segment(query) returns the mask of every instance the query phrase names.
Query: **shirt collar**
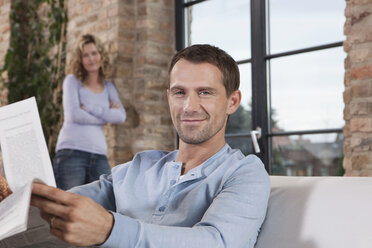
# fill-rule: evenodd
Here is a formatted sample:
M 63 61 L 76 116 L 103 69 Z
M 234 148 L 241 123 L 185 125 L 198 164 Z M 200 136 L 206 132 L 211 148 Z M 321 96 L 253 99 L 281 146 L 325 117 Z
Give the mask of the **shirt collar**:
M 219 165 L 215 163 L 218 158 L 222 156 L 228 152 L 231 148 L 227 143 L 221 148 L 221 149 L 201 164 L 197 166 L 192 169 L 185 175 L 184 179 L 195 179 L 201 177 L 207 177 L 215 168 L 215 167 Z M 178 153 L 177 149 L 170 154 L 169 159 L 168 161 L 173 163 L 171 164 L 182 164 L 182 162 L 175 162 Z

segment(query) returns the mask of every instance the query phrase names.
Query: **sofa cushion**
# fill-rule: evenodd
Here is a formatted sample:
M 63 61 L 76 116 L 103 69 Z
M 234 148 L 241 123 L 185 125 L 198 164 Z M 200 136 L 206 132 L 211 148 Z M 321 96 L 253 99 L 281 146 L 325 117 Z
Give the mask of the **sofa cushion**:
M 364 177 L 293 177 L 271 176 L 271 191 L 267 215 L 264 222 L 255 247 L 258 248 L 329 248 L 333 247 L 342 248 L 372 248 L 372 178 Z

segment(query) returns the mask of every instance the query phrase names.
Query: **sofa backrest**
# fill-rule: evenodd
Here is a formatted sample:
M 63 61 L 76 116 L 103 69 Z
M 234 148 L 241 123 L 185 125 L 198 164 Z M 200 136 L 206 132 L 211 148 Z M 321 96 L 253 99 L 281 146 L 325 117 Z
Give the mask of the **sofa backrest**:
M 330 248 L 334 247 L 341 248 L 372 248 L 372 178 L 368 177 L 293 177 L 271 176 L 271 192 L 267 214 L 256 244 L 255 248 Z

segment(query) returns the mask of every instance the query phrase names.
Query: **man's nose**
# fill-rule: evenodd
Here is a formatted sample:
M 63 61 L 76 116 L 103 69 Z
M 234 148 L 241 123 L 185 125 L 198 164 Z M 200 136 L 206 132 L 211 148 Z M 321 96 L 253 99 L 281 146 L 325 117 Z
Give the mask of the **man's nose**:
M 200 105 L 199 98 L 193 94 L 190 94 L 186 99 L 184 103 L 184 111 L 187 112 L 197 111 L 199 109 Z

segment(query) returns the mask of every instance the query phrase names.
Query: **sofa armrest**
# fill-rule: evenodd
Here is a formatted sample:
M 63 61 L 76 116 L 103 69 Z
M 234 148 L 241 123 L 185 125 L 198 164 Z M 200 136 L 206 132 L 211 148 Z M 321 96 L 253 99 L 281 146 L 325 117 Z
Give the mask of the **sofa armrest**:
M 271 176 L 271 192 L 267 214 L 255 247 L 260 248 L 328 248 L 332 247 L 343 248 L 368 248 L 372 247 L 372 178 L 368 177 L 293 177 Z

